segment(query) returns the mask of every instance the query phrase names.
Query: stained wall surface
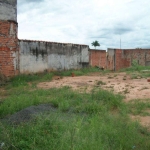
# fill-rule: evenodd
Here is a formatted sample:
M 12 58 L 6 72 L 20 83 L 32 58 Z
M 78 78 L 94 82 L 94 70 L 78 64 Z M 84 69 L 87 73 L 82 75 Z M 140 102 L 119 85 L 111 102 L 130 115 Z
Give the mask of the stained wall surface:
M 78 69 L 82 68 L 84 64 L 87 64 L 88 66 L 89 60 L 89 46 L 85 45 L 72 44 L 60 43 L 51 42 L 37 41 L 23 40 L 19 40 L 20 58 L 20 63 L 19 65 L 20 69 L 20 73 L 29 73 L 42 72 L 45 70 L 49 70 L 47 71 L 54 70 L 63 70 L 74 69 Z

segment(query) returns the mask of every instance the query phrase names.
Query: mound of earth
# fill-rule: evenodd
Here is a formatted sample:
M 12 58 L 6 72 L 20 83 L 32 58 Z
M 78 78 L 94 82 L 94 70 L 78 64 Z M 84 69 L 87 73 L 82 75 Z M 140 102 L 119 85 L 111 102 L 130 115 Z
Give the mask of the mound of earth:
M 17 125 L 24 122 L 27 122 L 33 119 L 35 116 L 40 114 L 41 113 L 47 112 L 56 111 L 56 107 L 55 109 L 51 104 L 40 104 L 42 105 L 35 106 L 31 106 L 24 109 L 8 117 L 3 119 L 3 121 L 10 123 L 8 124 L 13 124 Z

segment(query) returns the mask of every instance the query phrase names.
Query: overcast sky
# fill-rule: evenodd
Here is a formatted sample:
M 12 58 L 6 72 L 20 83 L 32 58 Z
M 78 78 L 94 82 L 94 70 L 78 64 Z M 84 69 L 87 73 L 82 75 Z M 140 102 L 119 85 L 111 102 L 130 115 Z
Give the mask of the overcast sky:
M 120 38 L 121 40 L 121 48 L 150 48 L 150 0 L 18 0 L 18 15 L 19 31 L 18 35 L 20 39 L 42 40 L 47 41 L 51 41 L 58 42 L 67 43 L 88 44 L 92 49 L 91 43 L 96 40 L 102 45 L 98 49 L 116 48 L 120 48 Z

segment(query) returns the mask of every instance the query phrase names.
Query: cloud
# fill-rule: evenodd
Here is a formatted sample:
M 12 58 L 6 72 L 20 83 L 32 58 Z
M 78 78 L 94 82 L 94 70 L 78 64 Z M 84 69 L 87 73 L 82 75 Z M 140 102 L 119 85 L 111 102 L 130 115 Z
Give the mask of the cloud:
M 22 4 L 35 3 L 44 2 L 46 0 L 22 0 L 17 2 L 20 4 Z
M 101 43 L 101 49 L 107 49 L 107 47 L 120 47 L 120 37 L 122 42 L 122 46 L 125 48 L 132 48 L 136 47 L 140 45 L 144 47 L 150 46 L 148 42 L 150 39 L 149 33 L 150 21 L 148 14 L 150 13 L 150 9 L 149 0 L 142 1 L 140 0 L 104 0 L 106 1 L 98 0 L 75 0 L 77 1 L 71 0 L 22 0 L 18 2 L 18 12 L 19 34 L 19 38 L 33 39 L 38 40 L 44 40 L 60 42 L 72 43 L 87 44 L 91 46 L 92 41 L 97 40 Z

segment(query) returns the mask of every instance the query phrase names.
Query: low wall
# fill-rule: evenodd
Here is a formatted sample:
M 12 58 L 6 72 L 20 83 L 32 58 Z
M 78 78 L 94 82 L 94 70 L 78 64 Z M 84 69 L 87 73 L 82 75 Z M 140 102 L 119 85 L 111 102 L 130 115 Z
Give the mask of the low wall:
M 83 67 L 84 66 L 89 64 L 89 46 L 87 45 L 72 44 L 64 43 L 47 42 L 41 41 L 20 40 L 19 40 L 20 58 L 20 65 L 19 63 L 20 69 L 20 73 L 31 73 L 42 72 L 45 70 L 62 70 L 75 69 L 79 69 Z

